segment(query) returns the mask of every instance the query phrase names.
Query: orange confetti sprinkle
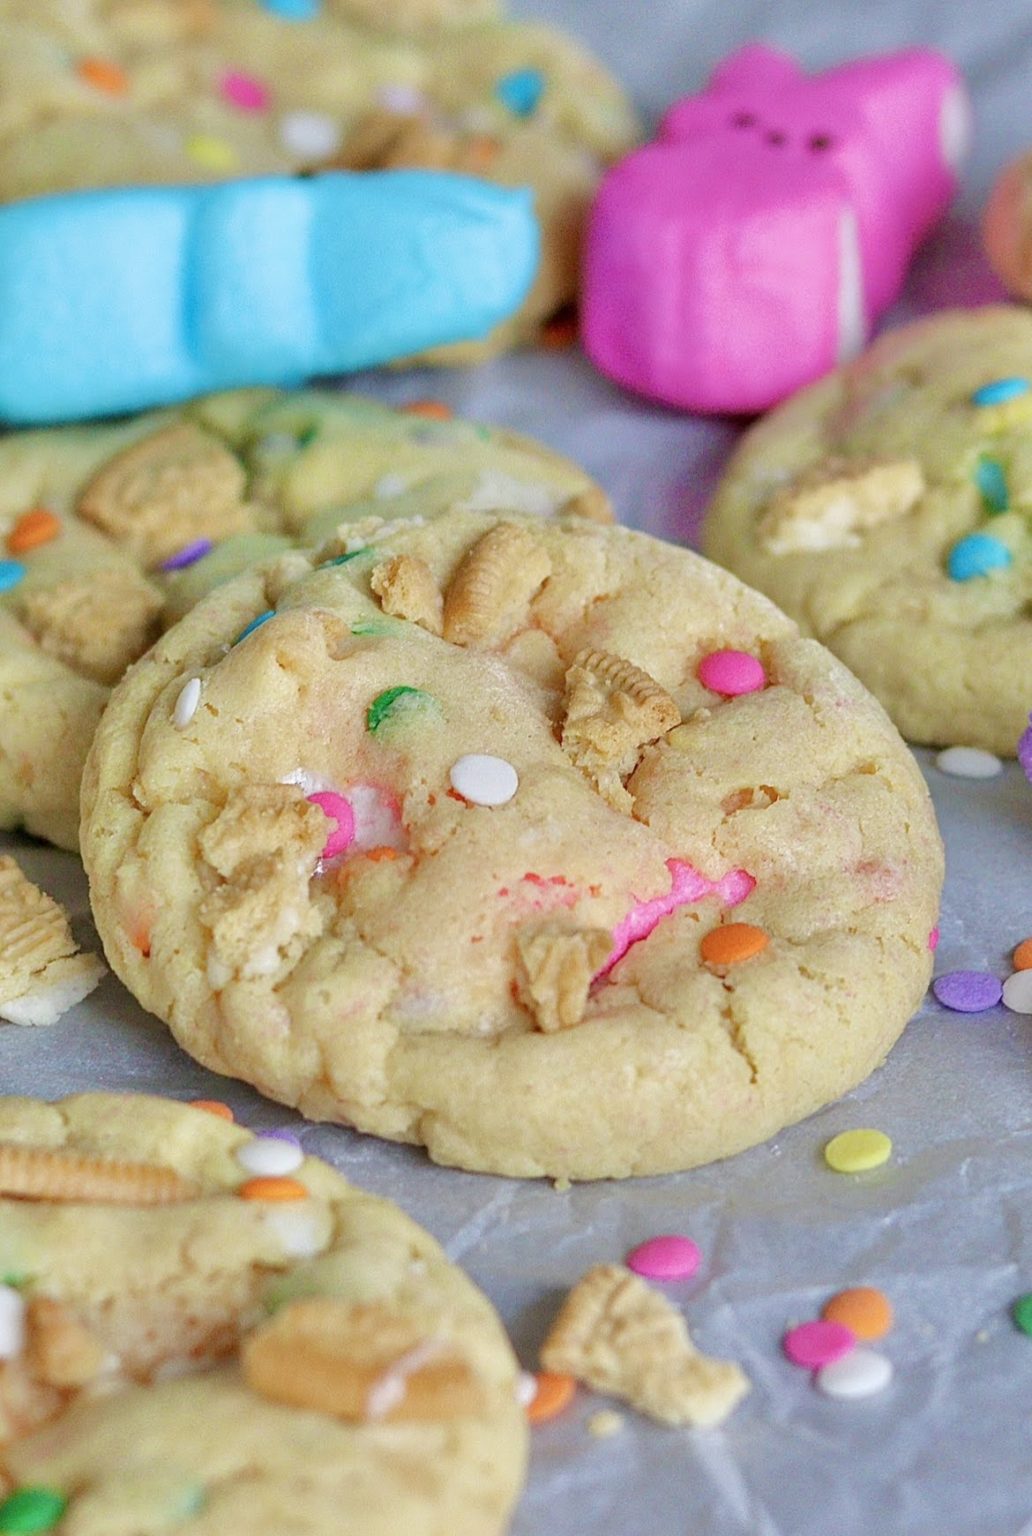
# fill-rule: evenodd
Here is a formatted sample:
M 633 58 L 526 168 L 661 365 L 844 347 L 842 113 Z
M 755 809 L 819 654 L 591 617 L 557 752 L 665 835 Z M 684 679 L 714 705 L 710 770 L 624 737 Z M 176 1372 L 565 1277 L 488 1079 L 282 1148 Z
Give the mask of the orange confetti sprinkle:
M 715 928 L 705 935 L 700 946 L 701 957 L 705 963 L 717 966 L 728 966 L 748 959 L 760 953 L 769 943 L 769 936 L 762 928 L 746 923 L 730 923 Z
M 531 1424 L 544 1423 L 560 1415 L 571 1403 L 576 1393 L 576 1384 L 573 1377 L 565 1374 L 541 1371 L 534 1374 L 537 1387 L 535 1396 L 527 1408 L 527 1418 Z
M 62 531 L 59 519 L 46 508 L 38 507 L 30 510 L 18 518 L 6 540 L 6 547 L 11 554 L 21 553 L 53 540 Z
M 77 74 L 85 83 L 100 91 L 110 95 L 125 95 L 129 89 L 129 81 L 124 71 L 112 61 L 95 57 L 88 57 L 78 61 Z
M 839 1323 L 849 1328 L 859 1340 L 874 1340 L 881 1338 L 890 1331 L 894 1318 L 891 1302 L 883 1292 L 873 1287 L 857 1287 L 844 1290 L 831 1298 L 822 1309 L 821 1315 L 823 1319 Z
M 411 402 L 400 407 L 401 413 L 413 415 L 436 421 L 447 421 L 453 418 L 454 412 L 451 407 L 442 401 L 433 399 L 422 399 Z
M 477 136 L 468 141 L 465 151 L 465 157 L 468 168 L 476 172 L 488 169 L 498 157 L 501 147 L 498 140 L 489 136 Z
M 231 1122 L 235 1121 L 232 1109 L 221 1101 L 205 1099 L 198 1099 L 190 1101 L 190 1106 Z
M 1016 946 L 1012 956 L 1012 963 L 1015 970 L 1021 970 L 1032 969 L 1032 937 L 1024 940 Z
M 394 860 L 398 858 L 398 851 L 394 848 L 386 845 L 382 845 L 373 848 L 367 851 L 365 856 L 370 860 L 374 862 L 384 862 Z
M 276 1202 L 285 1202 L 305 1199 L 309 1198 L 309 1191 L 301 1182 L 289 1177 L 259 1176 L 245 1181 L 239 1188 L 237 1192 L 242 1199 Z

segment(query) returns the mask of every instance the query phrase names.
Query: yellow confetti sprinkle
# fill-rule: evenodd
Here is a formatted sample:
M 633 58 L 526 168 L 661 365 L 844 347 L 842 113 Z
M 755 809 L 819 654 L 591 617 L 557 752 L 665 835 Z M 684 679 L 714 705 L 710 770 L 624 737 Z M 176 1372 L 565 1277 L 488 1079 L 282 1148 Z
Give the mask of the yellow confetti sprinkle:
M 873 1129 L 856 1129 L 842 1133 L 829 1140 L 824 1149 L 824 1157 L 827 1164 L 832 1170 L 841 1173 L 856 1173 L 868 1171 L 880 1166 L 888 1160 L 892 1150 L 892 1140 L 883 1132 Z
M 188 139 L 185 146 L 186 152 L 194 161 L 206 169 L 218 172 L 234 170 L 238 165 L 239 159 L 236 149 L 224 140 L 206 134 L 195 134 Z

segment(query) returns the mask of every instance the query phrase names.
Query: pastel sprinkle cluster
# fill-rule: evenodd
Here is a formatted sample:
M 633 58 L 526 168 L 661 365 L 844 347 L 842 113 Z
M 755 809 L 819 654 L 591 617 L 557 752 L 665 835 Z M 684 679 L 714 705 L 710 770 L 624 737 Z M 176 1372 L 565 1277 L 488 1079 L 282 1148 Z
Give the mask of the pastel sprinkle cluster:
M 953 581 L 964 582 L 1008 568 L 1013 562 L 1013 552 L 1003 540 L 989 532 L 977 531 L 963 537 L 954 544 L 947 558 L 947 572 Z M 1007 424 L 1007 410 L 1017 401 L 1025 402 L 1032 388 L 1028 379 L 1014 376 L 989 381 L 971 394 L 970 405 L 983 416 L 986 428 L 991 431 Z M 1010 509 L 1010 497 L 1004 465 L 990 454 L 983 454 L 974 467 L 973 478 L 981 496 L 984 510 L 991 518 Z
M 1011 958 L 1012 972 L 1003 980 L 991 972 L 969 969 L 954 970 L 936 977 L 932 985 L 933 995 L 942 1006 L 952 1011 L 967 1013 L 985 1013 L 1001 1003 L 1010 1011 L 1022 1014 L 1032 1014 L 1032 938 L 1026 938 L 1015 947 Z

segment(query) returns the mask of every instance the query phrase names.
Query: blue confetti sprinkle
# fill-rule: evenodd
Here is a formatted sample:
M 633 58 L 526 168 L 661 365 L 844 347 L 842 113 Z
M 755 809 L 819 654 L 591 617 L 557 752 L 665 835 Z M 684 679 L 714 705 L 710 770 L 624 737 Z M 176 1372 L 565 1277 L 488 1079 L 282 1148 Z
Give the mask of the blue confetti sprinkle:
M 321 8 L 322 0 L 260 0 L 265 9 L 288 20 L 295 21 L 304 21 L 313 19 L 318 15 Z
M 1017 376 L 993 380 L 972 393 L 971 402 L 976 406 L 990 406 L 1006 402 L 1024 395 L 1032 387 L 1027 379 Z
M 14 560 L 0 560 L 0 592 L 6 591 L 16 586 L 23 578 L 25 574 L 25 567 L 21 562 Z
M 541 71 L 535 68 L 527 68 L 511 72 L 497 81 L 495 89 L 497 97 L 515 116 L 524 118 L 532 115 L 539 104 L 545 88 L 545 80 Z
M 343 565 L 351 561 L 357 557 L 368 552 L 368 546 L 363 546 L 355 550 L 346 552 L 338 556 L 324 562 L 320 565 L 320 569 Z
M 275 616 L 275 610 L 268 610 L 253 619 L 237 636 L 233 643 L 235 645 L 241 642 L 257 629 Z
M 990 535 L 975 533 L 960 540 L 950 552 L 947 565 L 949 576 L 955 581 L 966 581 L 975 577 L 985 575 L 994 570 L 1008 567 L 1013 561 L 1013 555 L 1010 549 L 998 539 Z
M 979 459 L 975 469 L 974 479 L 982 498 L 984 506 L 988 512 L 995 514 L 1007 511 L 1010 504 L 1007 483 L 1004 468 L 997 460 L 984 456 Z

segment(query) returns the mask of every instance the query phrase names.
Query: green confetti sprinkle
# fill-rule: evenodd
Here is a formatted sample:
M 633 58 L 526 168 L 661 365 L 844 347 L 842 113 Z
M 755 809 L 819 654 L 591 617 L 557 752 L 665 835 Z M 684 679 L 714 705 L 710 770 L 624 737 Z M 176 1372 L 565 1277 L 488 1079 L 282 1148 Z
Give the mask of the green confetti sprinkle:
M 319 435 L 319 424 L 312 424 L 300 432 L 297 437 L 298 448 L 304 449 L 308 447 L 315 439 Z
M 19 1290 L 27 1286 L 30 1282 L 31 1276 L 14 1272 L 3 1275 L 0 1279 L 0 1283 L 13 1289 Z
M 1010 501 L 1005 472 L 1003 466 L 993 458 L 983 455 L 976 464 L 974 475 L 975 482 L 981 495 L 985 510 L 993 515 L 1009 510 Z
M 375 733 L 388 717 L 415 708 L 424 709 L 428 706 L 436 709 L 437 705 L 432 696 L 422 690 L 405 685 L 398 685 L 384 691 L 374 699 L 367 710 L 366 722 L 369 733 Z
M 51 1488 L 27 1486 L 17 1490 L 0 1504 L 0 1531 L 7 1536 L 32 1536 L 51 1531 L 62 1517 L 68 1502 L 64 1495 Z
M 1027 1335 L 1032 1336 L 1032 1293 L 1026 1293 L 1016 1299 L 1012 1305 L 1011 1314 L 1016 1327 Z
M 363 554 L 368 553 L 368 546 L 363 546 L 355 550 L 347 552 L 322 563 L 319 567 L 320 569 L 343 565 Z
M 356 636 L 383 636 L 394 632 L 397 626 L 386 621 L 374 619 L 354 622 L 350 627 L 350 632 Z

